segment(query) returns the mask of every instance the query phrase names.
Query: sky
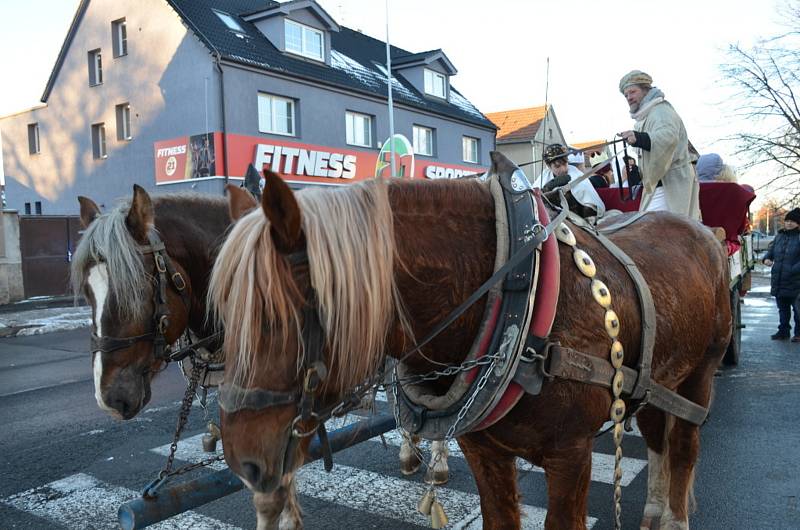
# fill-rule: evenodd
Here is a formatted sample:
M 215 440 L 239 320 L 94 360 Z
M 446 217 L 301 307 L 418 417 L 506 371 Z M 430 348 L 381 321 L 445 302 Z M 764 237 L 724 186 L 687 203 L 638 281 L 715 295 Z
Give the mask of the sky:
M 784 0 L 716 0 L 630 1 L 452 0 L 388 0 L 390 20 L 389 34 L 392 44 L 413 52 L 442 48 L 459 72 L 450 82 L 484 113 L 540 105 L 549 102 L 569 143 L 611 138 L 617 132 L 632 128 L 627 106 L 617 87 L 620 77 L 634 68 L 648 72 L 684 120 L 691 141 L 701 153 L 717 152 L 734 168 L 744 162 L 733 157 L 734 145 L 721 139 L 748 125 L 732 119 L 731 93 L 720 73 L 719 65 L 726 60 L 724 51 L 734 42 L 748 47 L 761 38 L 781 32 L 776 9 Z M 4 73 L 0 88 L 0 117 L 38 104 L 79 0 L 0 0 L 0 72 Z M 383 40 L 386 34 L 385 2 L 380 0 L 317 0 L 338 23 Z M 740 176 L 740 181 L 758 185 L 766 177 L 757 171 Z

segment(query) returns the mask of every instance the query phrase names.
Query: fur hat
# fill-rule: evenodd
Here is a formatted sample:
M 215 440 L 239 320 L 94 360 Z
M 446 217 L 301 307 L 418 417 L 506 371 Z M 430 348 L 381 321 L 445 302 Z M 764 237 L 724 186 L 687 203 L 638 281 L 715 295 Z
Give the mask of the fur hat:
M 543 158 L 546 163 L 549 164 L 556 160 L 560 158 L 567 158 L 569 154 L 568 149 L 561 144 L 556 143 L 551 145 L 547 146 L 543 154 Z
M 649 87 L 652 86 L 653 81 L 651 76 L 639 70 L 632 70 L 620 79 L 619 88 L 620 92 L 624 94 L 624 90 L 628 87 L 634 85 L 645 85 Z
M 800 224 L 800 208 L 794 208 L 786 214 L 785 219 L 786 220 L 790 221 L 794 221 L 796 223 Z

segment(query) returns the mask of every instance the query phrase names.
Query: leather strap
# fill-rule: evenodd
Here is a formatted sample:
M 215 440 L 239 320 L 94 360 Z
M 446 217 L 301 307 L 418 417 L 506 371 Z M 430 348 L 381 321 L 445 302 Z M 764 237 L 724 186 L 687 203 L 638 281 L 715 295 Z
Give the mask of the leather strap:
M 545 350 L 545 375 L 610 388 L 615 371 L 610 362 L 602 358 L 586 354 L 582 352 L 556 344 L 552 344 Z M 643 397 L 647 404 L 696 425 L 702 425 L 708 415 L 708 409 L 693 402 L 673 391 L 651 381 Z M 635 398 L 631 395 L 635 390 L 636 371 L 623 365 L 622 370 L 624 374 L 623 393 Z
M 298 402 L 299 396 L 297 392 L 274 391 L 257 388 L 244 388 L 234 384 L 226 384 L 222 381 L 219 386 L 218 397 L 218 402 L 222 410 L 229 414 L 243 410 L 259 410 L 270 407 L 288 405 L 294 404 Z

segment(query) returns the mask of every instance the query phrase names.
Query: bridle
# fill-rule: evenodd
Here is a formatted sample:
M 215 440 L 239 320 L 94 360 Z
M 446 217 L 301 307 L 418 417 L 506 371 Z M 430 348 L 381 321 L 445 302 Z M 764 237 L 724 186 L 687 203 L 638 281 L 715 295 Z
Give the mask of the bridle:
M 147 341 L 153 341 L 153 352 L 156 359 L 167 362 L 180 360 L 190 353 L 183 350 L 171 352 L 165 335 L 168 329 L 170 312 L 167 302 L 167 288 L 170 283 L 178 293 L 188 313 L 190 306 L 190 301 L 186 283 L 181 273 L 177 271 L 171 259 L 166 251 L 165 246 L 155 230 L 151 229 L 148 234 L 149 245 L 139 245 L 137 249 L 140 254 L 145 255 L 152 254 L 155 266 L 155 283 L 153 297 L 154 308 L 151 330 L 144 334 L 126 337 L 99 336 L 93 332 L 91 338 L 91 348 L 93 352 L 110 353 L 130 347 L 140 342 Z

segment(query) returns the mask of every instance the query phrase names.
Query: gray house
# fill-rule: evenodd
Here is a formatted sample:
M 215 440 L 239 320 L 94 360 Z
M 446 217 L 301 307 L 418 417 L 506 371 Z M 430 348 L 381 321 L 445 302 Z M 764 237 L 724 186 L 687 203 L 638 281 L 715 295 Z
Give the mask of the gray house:
M 7 205 L 26 214 L 75 214 L 78 210 L 77 195 L 86 195 L 108 208 L 116 197 L 129 195 L 133 182 L 158 192 L 186 190 L 220 193 L 226 180 L 243 177 L 249 164 L 276 169 L 294 186 L 344 184 L 373 176 L 386 159 L 378 154 L 389 135 L 385 43 L 340 25 L 313 0 L 297 0 L 281 3 L 262 0 L 82 0 L 42 96 L 43 105 L 0 119 Z M 418 178 L 448 178 L 483 170 L 488 164 L 488 152 L 495 147 L 496 127 L 450 84 L 457 70 L 441 49 L 415 53 L 391 47 L 395 132 L 408 138 L 414 161 L 412 176 L 409 152 L 400 163 L 407 176 Z

